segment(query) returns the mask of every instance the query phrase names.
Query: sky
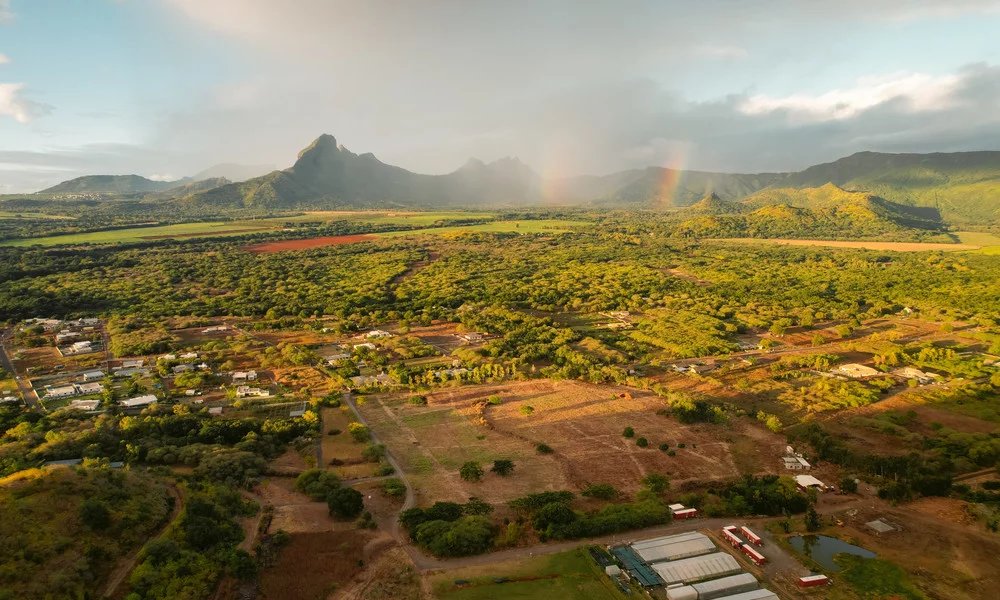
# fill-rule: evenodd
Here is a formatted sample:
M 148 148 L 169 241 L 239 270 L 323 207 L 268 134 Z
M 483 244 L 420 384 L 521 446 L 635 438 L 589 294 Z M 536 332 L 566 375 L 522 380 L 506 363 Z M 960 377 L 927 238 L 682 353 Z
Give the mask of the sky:
M 161 180 L 188 176 L 219 163 L 259 165 L 261 169 L 289 167 L 298 151 L 323 132 L 332 134 L 345 146 L 417 172 L 446 174 L 473 157 L 488 161 L 515 155 L 547 178 L 656 166 L 735 172 L 792 171 L 861 151 L 912 152 L 1000 149 L 1000 1 L 848 0 L 821 3 L 809 0 L 593 1 L 366 0 L 0 0 L 0 193 L 33 191 L 84 174 L 138 174 Z

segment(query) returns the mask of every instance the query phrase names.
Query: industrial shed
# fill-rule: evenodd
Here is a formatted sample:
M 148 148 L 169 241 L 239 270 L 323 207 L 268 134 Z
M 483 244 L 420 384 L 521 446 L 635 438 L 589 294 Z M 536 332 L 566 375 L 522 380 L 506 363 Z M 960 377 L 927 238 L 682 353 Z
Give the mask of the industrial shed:
M 691 585 L 684 585 L 666 589 L 667 600 L 714 600 L 729 595 L 755 590 L 759 588 L 759 583 L 753 575 L 746 573 L 734 575 Z
M 647 564 L 666 560 L 677 560 L 710 553 L 716 550 L 714 543 L 705 535 L 697 532 L 661 537 L 632 544 L 632 548 Z
M 779 596 L 767 589 L 759 589 L 753 591 L 745 592 L 716 598 L 716 600 L 780 600 Z
M 638 583 L 644 587 L 651 587 L 659 585 L 663 583 L 657 573 L 646 564 L 642 560 L 629 546 L 620 546 L 610 550 L 611 554 L 621 562 L 629 576 L 635 579 Z
M 693 583 L 740 573 L 742 569 L 734 557 L 724 552 L 713 553 L 674 561 L 656 563 L 651 566 L 667 585 L 675 583 Z

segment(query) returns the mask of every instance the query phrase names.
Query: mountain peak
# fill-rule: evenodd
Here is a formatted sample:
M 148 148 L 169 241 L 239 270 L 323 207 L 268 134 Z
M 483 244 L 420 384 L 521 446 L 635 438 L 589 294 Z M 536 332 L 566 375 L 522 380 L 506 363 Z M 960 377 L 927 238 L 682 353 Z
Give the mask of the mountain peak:
M 329 134 L 324 133 L 318 137 L 298 154 L 298 158 L 302 158 L 308 154 L 319 153 L 331 150 L 337 152 L 339 149 L 336 138 Z

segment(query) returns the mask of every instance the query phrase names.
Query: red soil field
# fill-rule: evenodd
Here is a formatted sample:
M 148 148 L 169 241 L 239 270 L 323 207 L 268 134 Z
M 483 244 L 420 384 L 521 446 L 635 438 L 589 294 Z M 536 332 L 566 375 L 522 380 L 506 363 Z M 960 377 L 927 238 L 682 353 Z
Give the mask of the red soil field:
M 246 247 L 245 250 L 256 253 L 270 253 L 294 250 L 301 250 L 329 246 L 358 243 L 377 239 L 376 236 L 365 234 L 357 235 L 329 236 L 292 240 L 287 240 L 257 244 Z

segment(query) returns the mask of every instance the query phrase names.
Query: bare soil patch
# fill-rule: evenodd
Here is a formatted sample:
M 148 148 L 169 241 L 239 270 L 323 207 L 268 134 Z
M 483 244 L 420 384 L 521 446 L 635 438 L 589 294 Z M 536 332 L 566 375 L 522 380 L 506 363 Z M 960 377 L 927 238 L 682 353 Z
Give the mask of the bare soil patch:
M 255 253 L 272 253 L 276 252 L 311 249 L 320 247 L 350 244 L 376 240 L 376 236 L 364 234 L 359 235 L 325 236 L 294 240 L 287 240 L 263 243 L 247 246 L 244 250 Z
M 303 533 L 292 535 L 289 544 L 280 550 L 276 564 L 262 571 L 260 575 L 261 598 L 265 600 L 281 600 L 292 598 L 303 600 L 323 600 L 352 580 L 362 569 L 363 565 L 359 558 L 371 534 L 356 530 L 331 532 Z

